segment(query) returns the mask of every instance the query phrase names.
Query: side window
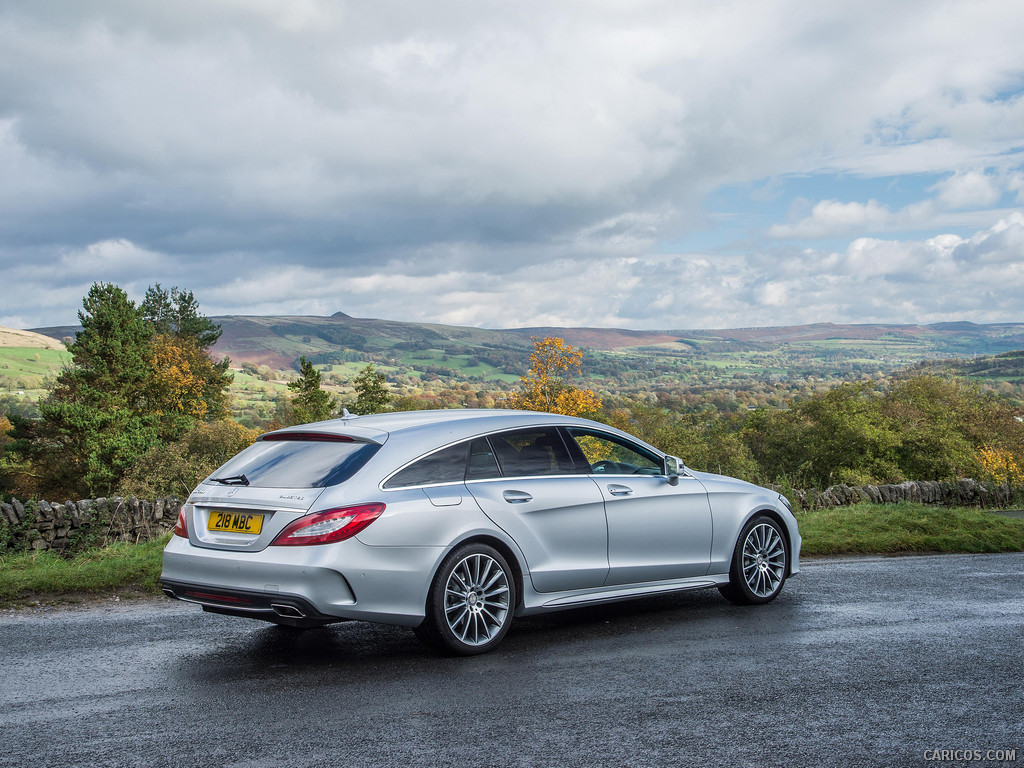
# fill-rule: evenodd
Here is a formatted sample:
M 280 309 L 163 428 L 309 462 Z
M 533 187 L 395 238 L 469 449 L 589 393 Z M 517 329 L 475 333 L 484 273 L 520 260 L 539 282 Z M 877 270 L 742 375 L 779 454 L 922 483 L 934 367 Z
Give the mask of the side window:
M 504 477 L 572 474 L 576 472 L 574 464 L 557 429 L 551 428 L 537 428 L 506 432 L 491 436 L 489 440 Z
M 660 457 L 645 449 L 614 436 L 586 429 L 570 428 L 567 431 L 575 441 L 589 464 L 592 474 L 636 474 L 659 475 L 663 473 L 663 465 Z
M 486 438 L 479 438 L 472 441 L 470 445 L 470 452 L 468 469 L 466 473 L 466 480 L 487 479 L 501 477 L 501 473 L 498 467 L 494 453 Z
M 401 470 L 389 479 L 382 487 L 390 489 L 453 482 L 461 482 L 466 478 L 469 443 L 461 443 L 425 456 Z

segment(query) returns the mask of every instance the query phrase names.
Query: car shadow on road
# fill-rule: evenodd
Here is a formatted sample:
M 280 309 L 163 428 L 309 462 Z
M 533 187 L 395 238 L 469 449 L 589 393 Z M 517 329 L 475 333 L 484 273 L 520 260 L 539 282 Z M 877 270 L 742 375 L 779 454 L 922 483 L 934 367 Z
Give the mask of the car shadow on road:
M 436 673 L 463 671 L 488 659 L 498 662 L 509 656 L 542 658 L 574 646 L 599 652 L 604 645 L 641 644 L 662 632 L 674 639 L 733 633 L 744 624 L 756 623 L 768 614 L 781 618 L 790 612 L 800 600 L 785 593 L 769 606 L 741 607 L 731 605 L 714 590 L 703 590 L 615 603 L 607 603 L 517 619 L 501 645 L 489 654 L 471 659 L 443 657 L 423 646 L 408 628 L 351 621 L 309 630 L 298 630 L 214 616 L 203 617 L 223 629 L 214 642 L 200 643 L 187 654 L 194 663 L 178 665 L 173 673 L 192 686 L 241 680 L 285 678 L 314 685 L 320 680 L 333 681 L 340 670 L 352 681 L 420 675 L 427 667 Z

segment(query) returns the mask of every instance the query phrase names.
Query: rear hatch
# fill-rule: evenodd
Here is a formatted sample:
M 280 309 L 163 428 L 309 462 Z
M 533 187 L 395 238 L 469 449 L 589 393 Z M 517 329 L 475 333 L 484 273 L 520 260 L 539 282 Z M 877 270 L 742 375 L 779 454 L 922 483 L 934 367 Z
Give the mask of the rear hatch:
M 269 433 L 221 467 L 194 490 L 184 508 L 189 538 L 193 545 L 206 548 L 239 551 L 259 551 L 265 549 L 289 523 L 308 513 L 326 488 L 343 483 L 352 476 L 370 459 L 380 446 L 377 441 L 334 434 L 295 431 Z

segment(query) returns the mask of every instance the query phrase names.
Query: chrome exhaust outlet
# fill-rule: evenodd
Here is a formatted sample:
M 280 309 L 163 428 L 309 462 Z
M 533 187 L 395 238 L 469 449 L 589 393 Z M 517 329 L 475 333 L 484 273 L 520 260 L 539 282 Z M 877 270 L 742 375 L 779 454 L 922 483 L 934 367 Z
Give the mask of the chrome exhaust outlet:
M 305 618 L 306 614 L 293 605 L 272 603 L 271 608 L 280 616 L 288 618 Z
M 165 595 L 166 596 L 173 599 L 177 599 L 176 594 L 171 589 L 164 587 L 162 590 Z

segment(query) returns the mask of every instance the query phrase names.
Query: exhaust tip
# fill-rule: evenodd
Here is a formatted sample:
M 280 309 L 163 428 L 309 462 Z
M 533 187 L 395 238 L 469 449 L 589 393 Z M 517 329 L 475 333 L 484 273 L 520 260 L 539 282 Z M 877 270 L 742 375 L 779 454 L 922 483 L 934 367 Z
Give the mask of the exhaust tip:
M 178 599 L 175 593 L 170 588 L 164 587 L 162 590 L 165 596 L 174 599 Z
M 306 614 L 296 607 L 292 605 L 275 603 L 271 603 L 271 608 L 280 616 L 290 618 L 305 618 Z

